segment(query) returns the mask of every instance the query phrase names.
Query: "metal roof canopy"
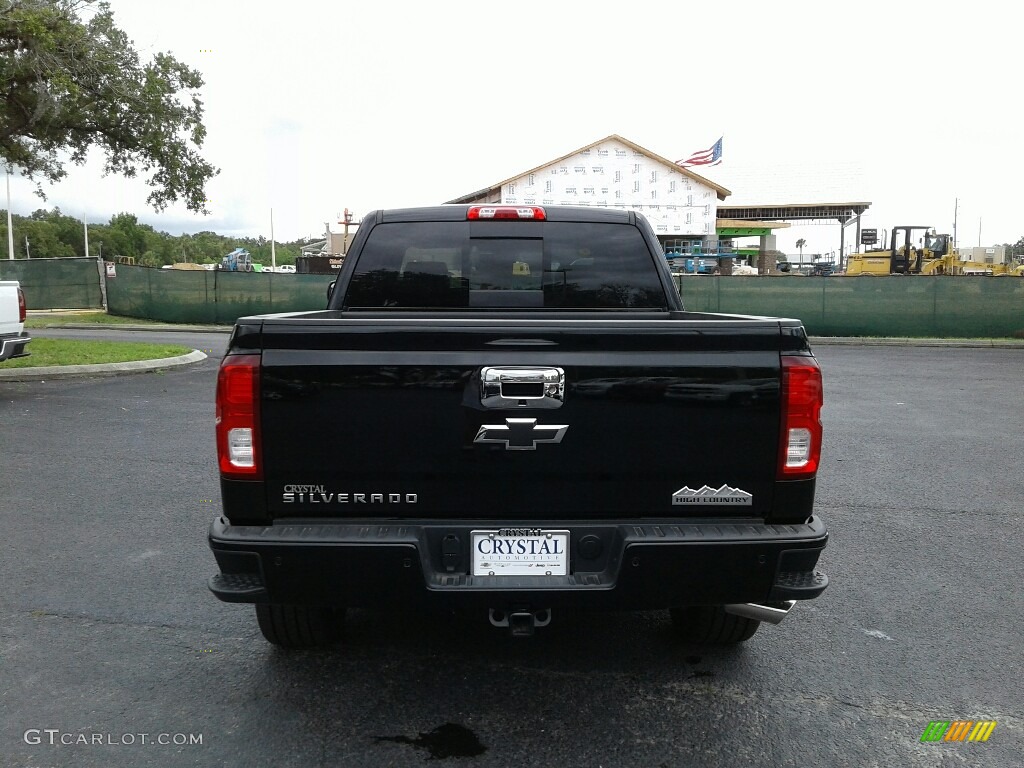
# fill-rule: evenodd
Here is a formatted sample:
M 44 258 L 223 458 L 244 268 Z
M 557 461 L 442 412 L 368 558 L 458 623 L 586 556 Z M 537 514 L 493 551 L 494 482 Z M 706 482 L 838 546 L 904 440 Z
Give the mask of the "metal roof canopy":
M 792 226 L 787 222 L 729 219 L 722 217 L 716 217 L 716 234 L 720 237 L 738 237 L 772 235 L 774 230 L 786 228 Z
M 732 206 L 717 206 L 717 219 L 746 220 L 777 220 L 828 223 L 832 221 L 839 221 L 840 228 L 839 268 L 843 269 L 843 263 L 845 244 L 845 229 L 852 219 L 858 228 L 855 243 L 860 243 L 860 222 L 862 213 L 870 206 L 871 202 L 847 202 L 845 203 L 819 203 L 797 204 Z

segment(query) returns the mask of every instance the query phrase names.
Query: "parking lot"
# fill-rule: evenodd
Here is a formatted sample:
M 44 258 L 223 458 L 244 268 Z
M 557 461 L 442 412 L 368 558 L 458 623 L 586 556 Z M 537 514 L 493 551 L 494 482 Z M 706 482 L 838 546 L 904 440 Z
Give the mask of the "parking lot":
M 0 384 L 0 748 L 0 767 L 125 766 L 416 766 L 429 759 L 473 766 L 1020 765 L 1024 731 L 1022 676 L 1024 449 L 1021 349 L 817 346 L 826 381 L 826 441 L 816 506 L 833 534 L 821 564 L 832 584 L 820 599 L 799 605 L 780 626 L 765 626 L 744 647 L 722 651 L 675 644 L 667 614 L 559 615 L 531 640 L 513 640 L 479 616 L 427 616 L 354 611 L 343 644 L 327 651 L 286 653 L 271 648 L 259 634 L 251 606 L 220 604 L 205 588 L 216 568 L 204 537 L 220 501 L 213 440 L 214 381 L 226 334 L 176 335 L 174 340 L 210 351 L 210 359 L 190 368 L 124 377 Z M 921 743 L 922 731 L 934 720 L 995 720 L 998 724 L 985 743 Z

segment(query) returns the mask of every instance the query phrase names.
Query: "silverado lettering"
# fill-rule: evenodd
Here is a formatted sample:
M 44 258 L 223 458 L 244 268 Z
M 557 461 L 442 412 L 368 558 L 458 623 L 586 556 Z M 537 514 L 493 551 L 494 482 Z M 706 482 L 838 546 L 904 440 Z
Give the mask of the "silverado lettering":
M 471 607 L 518 635 L 530 635 L 561 607 L 618 610 L 667 610 L 678 638 L 691 643 L 736 643 L 750 638 L 762 622 L 779 623 L 797 601 L 817 598 L 829 581 L 816 567 L 829 535 L 813 504 L 822 441 L 822 377 L 800 320 L 688 312 L 668 270 L 662 244 L 642 214 L 624 210 L 488 203 L 372 212 L 363 218 L 323 311 L 241 317 L 235 326 L 218 378 L 216 433 L 222 505 L 207 538 L 220 570 L 208 585 L 222 601 L 254 603 L 263 637 L 280 646 L 303 647 L 334 641 L 347 608 Z
M 319 492 L 283 492 L 282 497 L 282 502 L 287 504 L 294 503 L 331 503 L 346 504 L 350 503 L 359 504 L 369 503 L 374 504 L 416 504 L 418 500 L 418 495 L 414 493 L 401 494 L 397 493 L 384 494 L 380 493 L 336 493 Z

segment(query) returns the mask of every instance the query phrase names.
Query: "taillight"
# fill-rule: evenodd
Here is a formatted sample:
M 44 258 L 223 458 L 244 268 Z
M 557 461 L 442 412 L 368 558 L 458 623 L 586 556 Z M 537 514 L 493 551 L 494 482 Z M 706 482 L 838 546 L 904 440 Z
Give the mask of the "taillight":
M 19 323 L 24 323 L 27 315 L 27 309 L 23 289 L 19 286 L 17 290 L 19 311 Z
M 257 480 L 262 479 L 262 471 L 259 441 L 260 355 L 255 355 L 225 356 L 219 369 L 216 400 L 216 434 L 219 465 L 222 476 L 230 478 Z
M 820 419 L 820 412 L 823 402 L 823 391 L 821 371 L 815 360 L 809 357 L 782 356 L 782 413 L 778 478 L 784 480 L 809 479 L 815 476 L 819 464 L 822 439 L 822 425 Z
M 546 220 L 546 213 L 544 208 L 537 206 L 472 206 L 467 211 L 467 220 L 503 219 L 538 220 Z

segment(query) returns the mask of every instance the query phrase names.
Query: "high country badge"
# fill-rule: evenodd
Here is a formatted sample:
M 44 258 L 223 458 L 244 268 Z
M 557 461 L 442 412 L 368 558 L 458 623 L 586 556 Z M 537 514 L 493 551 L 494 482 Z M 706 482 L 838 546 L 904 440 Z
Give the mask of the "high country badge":
M 740 489 L 724 485 L 717 489 L 711 488 L 706 485 L 696 491 L 686 486 L 673 493 L 672 505 L 699 506 L 720 506 L 724 505 L 743 506 L 752 506 L 752 494 Z

